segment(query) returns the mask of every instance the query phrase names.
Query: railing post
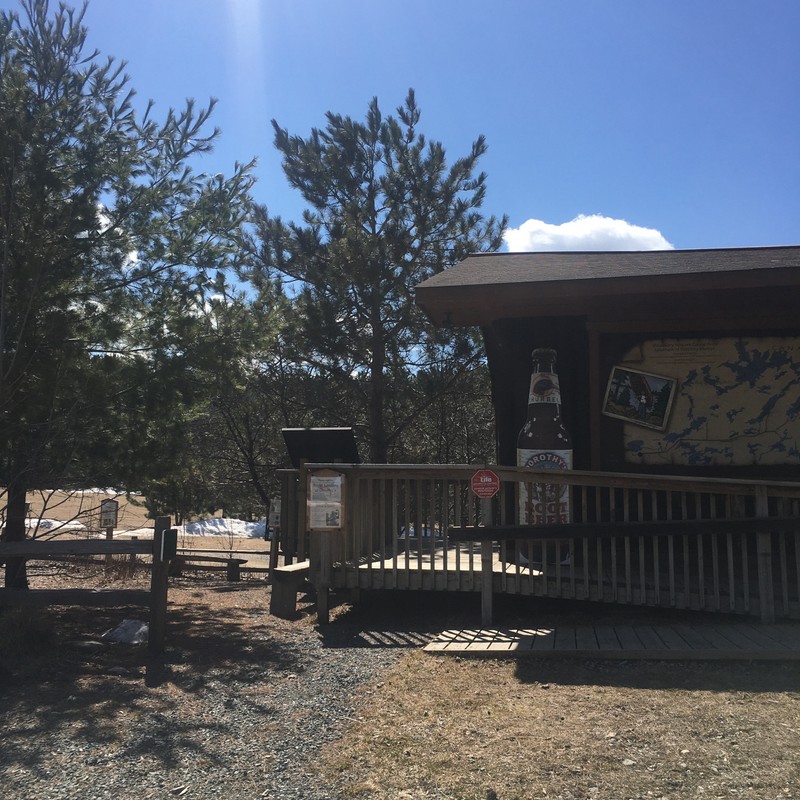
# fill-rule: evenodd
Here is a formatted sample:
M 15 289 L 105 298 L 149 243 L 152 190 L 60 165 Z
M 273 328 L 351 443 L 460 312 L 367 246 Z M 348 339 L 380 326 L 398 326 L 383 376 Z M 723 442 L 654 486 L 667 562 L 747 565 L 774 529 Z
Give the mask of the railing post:
M 296 505 L 297 513 L 294 530 L 294 546 L 291 553 L 293 557 L 289 561 L 285 556 L 284 563 L 291 563 L 296 557 L 300 562 L 310 557 L 310 553 L 306 552 L 306 535 L 308 531 L 307 514 L 308 473 L 303 464 L 300 469 L 297 487 L 297 498 Z
M 762 623 L 771 624 L 775 622 L 774 594 L 772 563 L 772 535 L 770 531 L 757 533 L 759 600 L 760 615 Z M 760 519 L 768 518 L 768 497 L 766 487 L 757 486 L 755 497 L 755 509 L 756 517 Z
M 493 554 L 493 543 L 491 539 L 483 539 L 481 542 L 481 617 L 483 626 L 489 626 L 492 624 L 493 612 L 493 572 L 492 568 Z
M 290 496 L 290 492 L 289 488 L 291 479 L 288 473 L 282 473 L 280 476 L 280 496 L 281 508 L 279 521 L 279 525 L 272 532 L 272 537 L 270 541 L 269 570 L 270 580 L 275 573 L 275 570 L 278 565 L 278 559 L 280 548 L 283 547 L 286 551 L 286 540 L 289 529 L 290 509 L 290 504 L 293 500 Z
M 483 626 L 491 626 L 493 617 L 493 572 L 492 568 L 493 554 L 493 543 L 491 539 L 481 539 L 481 613 Z M 480 499 L 482 525 L 491 524 L 491 499 Z
M 163 653 L 165 645 L 169 561 L 161 559 L 162 543 L 165 532 L 170 528 L 170 516 L 162 516 L 155 519 L 154 530 L 150 599 L 150 620 L 148 636 L 148 649 L 152 654 Z

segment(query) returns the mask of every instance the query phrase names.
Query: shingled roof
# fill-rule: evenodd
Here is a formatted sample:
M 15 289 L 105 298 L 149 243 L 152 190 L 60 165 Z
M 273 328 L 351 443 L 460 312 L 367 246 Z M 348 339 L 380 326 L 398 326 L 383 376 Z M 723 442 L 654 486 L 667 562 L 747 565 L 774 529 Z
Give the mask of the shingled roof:
M 451 321 L 455 324 L 484 324 L 504 309 L 508 316 L 523 316 L 565 298 L 612 296 L 618 294 L 672 292 L 787 285 L 800 286 L 800 246 L 653 251 L 494 253 L 471 255 L 459 264 L 428 279 L 416 287 L 416 301 L 435 322 Z

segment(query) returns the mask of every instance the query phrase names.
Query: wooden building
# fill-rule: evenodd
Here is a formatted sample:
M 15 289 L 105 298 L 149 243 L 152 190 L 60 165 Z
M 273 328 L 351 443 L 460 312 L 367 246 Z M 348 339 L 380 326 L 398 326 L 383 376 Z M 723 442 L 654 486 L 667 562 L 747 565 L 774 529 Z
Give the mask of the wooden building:
M 490 620 L 493 593 L 756 615 L 766 622 L 800 615 L 800 246 L 694 251 L 478 254 L 417 286 L 417 302 L 438 325 L 481 326 L 486 344 L 496 413 L 500 491 L 491 499 L 479 499 L 471 487 L 476 465 L 305 464 L 283 473 L 280 545 L 287 562 L 272 573 L 291 612 L 299 578 L 309 573 L 317 590 L 320 619 L 327 618 L 327 589 L 481 591 L 484 623 Z M 525 419 L 531 367 L 530 354 L 535 347 L 556 348 L 565 422 L 573 437 L 574 470 L 558 473 L 515 465 L 517 434 Z M 545 496 L 555 481 L 569 489 L 571 520 L 557 525 L 519 526 L 515 498 L 522 489 Z M 314 511 L 314 479 L 333 475 L 336 487 Z
M 516 436 L 525 418 L 532 348 L 541 346 L 556 348 L 566 423 L 573 436 L 575 469 L 765 479 L 800 478 L 800 247 L 781 247 L 633 252 L 550 252 L 477 254 L 417 286 L 417 302 L 437 325 L 480 326 L 486 343 L 497 422 L 498 464 L 514 464 Z M 647 393 L 644 413 L 637 407 L 642 387 Z

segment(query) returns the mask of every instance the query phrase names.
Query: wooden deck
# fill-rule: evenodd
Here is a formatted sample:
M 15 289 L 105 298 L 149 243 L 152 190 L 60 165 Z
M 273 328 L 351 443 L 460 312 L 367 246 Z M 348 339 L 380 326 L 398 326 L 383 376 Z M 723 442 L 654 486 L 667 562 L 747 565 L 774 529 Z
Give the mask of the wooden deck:
M 791 623 L 763 625 L 740 622 L 728 622 L 713 624 L 593 624 L 505 630 L 499 629 L 446 630 L 424 648 L 426 652 L 441 655 L 500 657 L 537 657 L 633 660 L 783 660 L 800 661 L 800 625 Z
M 481 625 L 491 629 L 493 595 L 515 595 L 756 617 L 765 623 L 800 618 L 800 483 L 567 471 L 559 475 L 559 482 L 570 489 L 571 521 L 560 525 L 516 526 L 519 484 L 550 486 L 552 471 L 495 466 L 502 490 L 491 500 L 478 499 L 470 488 L 475 465 L 385 465 L 305 464 L 302 470 L 282 472 L 282 516 L 277 542 L 288 561 L 311 561 L 310 579 L 320 596 L 337 589 L 472 592 L 482 593 Z M 310 528 L 307 498 L 309 478 L 316 472 L 333 470 L 343 477 L 340 530 Z M 328 605 L 324 598 L 317 611 L 321 622 L 326 621 Z

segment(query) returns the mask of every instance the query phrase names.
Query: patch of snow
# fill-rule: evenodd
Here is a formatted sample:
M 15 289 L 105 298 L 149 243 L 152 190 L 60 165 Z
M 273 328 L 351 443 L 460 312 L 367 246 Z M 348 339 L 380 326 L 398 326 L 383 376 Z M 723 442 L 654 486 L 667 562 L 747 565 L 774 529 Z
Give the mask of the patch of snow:
M 229 518 L 213 518 L 177 526 L 179 536 L 249 538 L 264 539 L 266 527 L 266 520 L 251 522 Z M 140 538 L 152 538 L 153 530 L 152 524 L 148 527 L 132 529 L 117 529 L 115 533 L 126 537 L 134 536 Z
M 26 520 L 26 527 L 30 530 L 47 531 L 49 532 L 57 530 L 62 531 L 79 531 L 86 530 L 86 526 L 76 520 L 65 522 L 59 520 L 44 518 L 30 518 Z
M 115 529 L 115 535 L 124 535 L 125 537 L 152 538 L 154 530 L 152 524 L 150 527 L 146 527 L 129 529 Z
M 43 493 L 52 493 L 59 492 L 68 495 L 91 494 L 103 494 L 115 496 L 123 496 L 128 495 L 136 497 L 140 497 L 144 496 L 140 492 L 132 491 L 129 492 L 123 489 L 119 489 L 111 487 L 101 488 L 103 487 L 94 487 L 92 488 L 69 490 L 71 489 L 45 489 L 39 490 Z
M 195 536 L 227 536 L 235 538 L 264 538 L 266 527 L 266 519 L 255 522 L 248 522 L 241 520 L 226 518 L 211 518 L 213 519 L 202 520 L 183 526 L 183 531 L 186 535 Z

